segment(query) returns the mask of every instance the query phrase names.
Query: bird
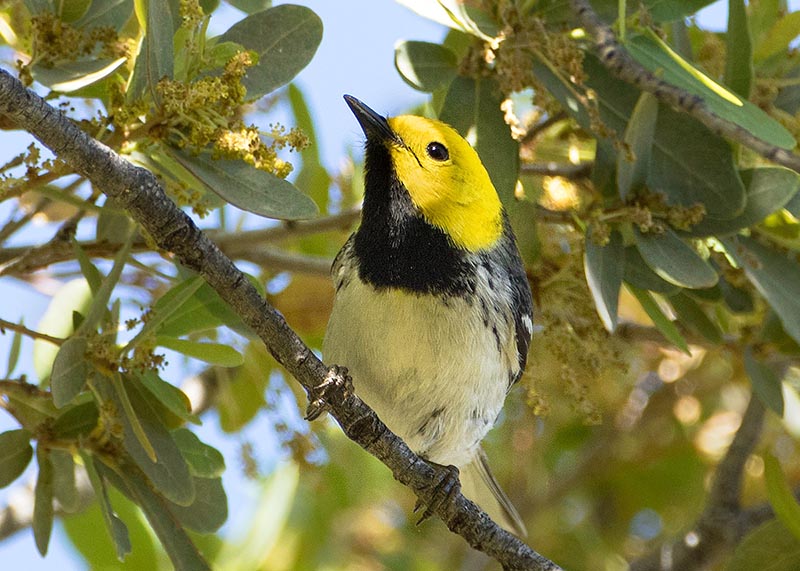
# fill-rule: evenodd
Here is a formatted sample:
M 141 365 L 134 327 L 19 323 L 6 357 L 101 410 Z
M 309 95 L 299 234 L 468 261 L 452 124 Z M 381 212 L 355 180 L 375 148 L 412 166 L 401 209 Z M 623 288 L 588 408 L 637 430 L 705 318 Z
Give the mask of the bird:
M 343 96 L 365 135 L 365 186 L 360 224 L 336 255 L 331 272 L 336 294 L 323 343 L 323 358 L 347 368 L 356 394 L 377 413 L 378 417 L 418 455 L 433 463 L 459 468 L 462 493 L 488 513 L 496 523 L 522 538 L 527 534 L 523 520 L 490 471 L 481 442 L 497 420 L 508 391 L 519 380 L 525 368 L 533 330 L 532 295 L 510 222 L 490 177 L 474 148 L 452 127 L 440 121 L 410 114 L 385 118 L 353 96 Z

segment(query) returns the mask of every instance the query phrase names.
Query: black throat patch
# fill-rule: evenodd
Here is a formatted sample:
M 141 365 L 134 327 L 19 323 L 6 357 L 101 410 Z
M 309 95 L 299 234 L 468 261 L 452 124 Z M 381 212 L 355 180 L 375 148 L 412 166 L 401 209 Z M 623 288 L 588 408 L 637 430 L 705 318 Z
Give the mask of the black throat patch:
M 470 271 L 471 263 L 469 253 L 455 246 L 443 231 L 425 221 L 411 200 L 407 191 L 396 175 L 388 150 L 382 142 L 368 142 L 366 148 L 365 171 L 365 194 L 361 224 L 355 235 L 355 253 L 359 263 L 359 278 L 377 288 L 397 288 L 422 293 L 467 296 L 475 292 L 474 273 Z

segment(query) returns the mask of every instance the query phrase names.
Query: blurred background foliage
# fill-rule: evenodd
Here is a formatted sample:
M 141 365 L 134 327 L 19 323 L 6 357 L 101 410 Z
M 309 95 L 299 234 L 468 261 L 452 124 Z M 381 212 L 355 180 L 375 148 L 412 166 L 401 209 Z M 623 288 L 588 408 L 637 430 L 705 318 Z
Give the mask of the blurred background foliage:
M 800 368 L 799 176 L 727 140 L 616 78 L 600 64 L 568 3 L 562 0 L 397 0 L 447 29 L 440 44 L 397 38 L 395 68 L 405 81 L 431 98 L 412 112 L 438 117 L 456 126 L 476 146 L 513 220 L 536 302 L 536 332 L 527 371 L 486 443 L 495 472 L 528 524 L 531 545 L 567 569 L 618 570 L 690 529 L 707 503 L 715 468 L 732 443 L 752 391 L 769 411 L 757 448 L 744 460 L 744 506 L 774 505 L 779 520 L 743 528 L 744 541 L 714 560 L 713 569 L 800 569 L 800 511 L 791 493 L 800 475 Z M 63 164 L 33 144 L 23 155 L 2 157 L 0 199 L 17 204 L 0 230 L 0 276 L 51 292 L 50 308 L 37 324 L 0 316 L 10 342 L 0 401 L 14 427 L 0 435 L 0 484 L 27 496 L 27 516 L 8 503 L 0 520 L 3 539 L 30 526 L 40 553 L 46 554 L 54 519 L 90 569 L 351 570 L 494 569 L 494 564 L 433 520 L 415 527 L 414 499 L 378 462 L 348 441 L 331 421 L 302 422 L 305 396 L 211 289 L 138 234 L 123 212 Z M 28 0 L 0 4 L 0 36 L 13 52 L 19 77 L 124 157 L 155 172 L 172 199 L 192 213 L 226 253 L 236 259 L 310 346 L 319 349 L 333 296 L 327 267 L 357 220 L 362 188 L 359 150 L 336 171 L 321 164 L 315 132 L 324 117 L 312 118 L 303 92 L 290 81 L 313 59 L 325 24 L 307 7 L 256 0 L 228 0 L 241 19 L 216 38 L 206 32 L 219 0 Z M 710 1 L 596 2 L 591 5 L 615 30 L 637 62 L 701 99 L 720 116 L 779 148 L 793 149 L 800 129 L 800 64 L 795 47 L 800 18 L 783 0 L 729 1 L 726 32 L 702 30 L 692 15 Z M 289 109 L 286 125 L 275 120 L 279 106 Z

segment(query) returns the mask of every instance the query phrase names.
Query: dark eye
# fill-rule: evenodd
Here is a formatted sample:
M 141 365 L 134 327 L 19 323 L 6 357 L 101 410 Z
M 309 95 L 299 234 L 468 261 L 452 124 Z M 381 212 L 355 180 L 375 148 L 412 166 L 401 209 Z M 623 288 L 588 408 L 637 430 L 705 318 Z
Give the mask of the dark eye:
M 449 154 L 448 150 L 442 143 L 436 142 L 432 142 L 427 145 L 426 150 L 427 154 L 433 159 L 437 161 L 445 161 L 449 159 Z

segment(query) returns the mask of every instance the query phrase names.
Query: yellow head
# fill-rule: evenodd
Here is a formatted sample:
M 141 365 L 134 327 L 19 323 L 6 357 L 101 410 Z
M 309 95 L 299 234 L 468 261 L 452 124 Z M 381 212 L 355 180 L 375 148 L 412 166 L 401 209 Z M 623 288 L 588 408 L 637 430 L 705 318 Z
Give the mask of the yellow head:
M 346 100 L 356 115 L 369 140 L 378 139 L 386 145 L 397 178 L 407 191 L 412 202 L 426 221 L 443 231 L 456 246 L 473 252 L 493 246 L 503 233 L 502 206 L 497 193 L 477 153 L 457 131 L 445 123 L 417 116 L 406 115 L 385 119 L 354 98 L 346 96 Z

